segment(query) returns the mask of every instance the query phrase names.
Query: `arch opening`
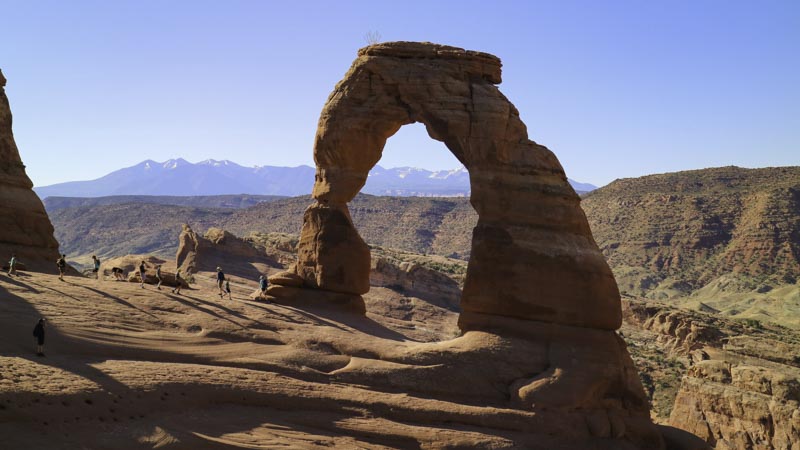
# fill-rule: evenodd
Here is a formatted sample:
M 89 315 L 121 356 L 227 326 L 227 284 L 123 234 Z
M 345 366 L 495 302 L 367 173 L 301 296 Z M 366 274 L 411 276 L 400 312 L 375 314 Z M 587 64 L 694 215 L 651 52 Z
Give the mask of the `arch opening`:
M 298 261 L 292 270 L 304 287 L 356 297 L 369 291 L 370 251 L 353 225 L 347 205 L 364 186 L 370 169 L 379 162 L 387 139 L 405 125 L 422 122 L 431 138 L 443 143 L 469 171 L 471 190 L 470 202 L 478 215 L 478 225 L 473 229 L 472 250 L 462 296 L 459 324 L 462 330 L 489 328 L 525 332 L 521 319 L 600 329 L 613 330 L 621 324 L 620 299 L 613 275 L 593 239 L 575 193 L 555 155 L 546 148 L 531 141 L 515 107 L 495 86 L 500 82 L 500 61 L 492 55 L 423 43 L 388 43 L 364 48 L 344 79 L 336 86 L 321 114 L 313 152 L 317 167 L 313 196 L 316 202 L 306 210 L 298 251 Z

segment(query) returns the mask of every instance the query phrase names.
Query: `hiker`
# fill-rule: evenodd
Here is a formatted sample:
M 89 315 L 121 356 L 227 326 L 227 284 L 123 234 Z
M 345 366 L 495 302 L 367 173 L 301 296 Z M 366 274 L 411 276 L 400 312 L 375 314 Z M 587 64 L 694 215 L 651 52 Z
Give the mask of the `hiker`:
M 111 271 L 116 281 L 125 281 L 124 275 L 124 271 L 122 268 L 116 267 L 112 267 Z
M 13 275 L 11 274 L 16 275 L 16 267 L 17 261 L 15 253 L 12 253 L 11 259 L 10 259 L 9 263 L 8 276 L 10 277 Z
M 262 274 L 259 279 L 259 285 L 261 293 L 261 298 L 264 299 L 266 298 L 266 291 L 268 286 L 268 282 L 266 277 Z
M 141 281 L 140 288 L 144 288 L 146 273 L 145 261 L 144 260 L 140 262 L 139 269 L 139 273 Z
M 225 291 L 226 291 L 228 295 L 230 300 L 232 300 L 232 296 L 231 291 L 229 280 L 226 280 L 225 283 Z
M 217 267 L 217 283 L 219 291 L 219 296 L 222 298 L 224 295 L 223 287 L 225 280 L 225 276 L 220 267 Z
M 93 269 L 92 271 L 95 275 L 96 279 L 99 279 L 100 259 L 95 256 L 97 255 L 92 255 L 93 263 Z
M 59 272 L 59 280 L 64 281 L 63 277 L 65 273 L 67 264 L 65 259 L 66 255 L 65 254 L 61 254 L 61 256 L 56 262 Z
M 175 275 L 176 287 L 177 288 L 172 289 L 172 293 L 180 295 L 180 292 L 182 285 L 181 270 L 182 269 L 178 268 Z
M 157 290 L 161 290 L 162 279 L 161 276 L 161 265 L 157 265 L 156 268 Z
M 45 333 L 45 318 L 40 318 L 35 327 L 33 331 L 33 335 L 36 339 L 37 349 L 37 356 L 44 356 L 43 347 L 44 349 Z

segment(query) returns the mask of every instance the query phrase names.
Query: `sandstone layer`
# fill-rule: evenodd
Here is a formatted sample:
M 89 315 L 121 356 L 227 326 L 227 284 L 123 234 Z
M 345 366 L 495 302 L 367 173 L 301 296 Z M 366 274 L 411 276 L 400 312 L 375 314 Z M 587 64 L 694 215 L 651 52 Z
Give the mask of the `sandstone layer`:
M 320 118 L 314 149 L 317 172 L 312 196 L 318 201 L 306 211 L 299 246 L 299 260 L 295 270 L 311 287 L 359 295 L 368 291 L 369 252 L 351 222 L 347 205 L 363 187 L 370 169 L 379 161 L 386 140 L 406 124 L 422 122 L 432 138 L 443 142 L 470 172 L 472 188 L 471 202 L 479 217 L 473 236 L 470 264 L 460 307 L 473 318 L 469 323 L 476 326 L 484 314 L 614 330 L 621 324 L 618 292 L 611 272 L 594 242 L 584 214 L 558 160 L 550 150 L 531 141 L 516 109 L 494 85 L 500 83 L 500 59 L 488 54 L 433 44 L 400 42 L 365 47 L 327 101 Z M 529 286 L 535 286 L 538 296 L 529 295 Z
M 58 257 L 58 243 L 53 236 L 54 230 L 41 201 L 32 189 L 33 185 L 26 173 L 12 131 L 12 117 L 8 99 L 5 92 L 6 79 L 0 71 L 0 227 L 3 231 L 0 237 L 0 256 L 6 262 L 14 252 L 19 260 L 24 263 L 28 270 L 51 272 L 56 272 L 55 262 Z
M 267 275 L 272 270 L 282 268 L 281 264 L 251 243 L 224 230 L 216 228 L 210 228 L 205 235 L 198 235 L 189 225 L 183 225 L 181 233 L 178 238 L 179 246 L 176 255 L 175 263 L 183 272 L 185 276 L 198 273 L 216 273 L 216 267 L 220 268 L 229 276 L 257 280 L 260 275 Z
M 800 442 L 800 352 L 800 335 L 796 331 L 755 321 L 739 321 L 721 317 L 717 313 L 681 310 L 652 300 L 647 301 L 626 299 L 624 303 L 625 335 L 643 377 L 653 405 L 653 414 L 657 421 L 688 431 L 702 438 L 708 446 L 720 450 L 797 449 Z
M 604 440 L 616 448 L 663 449 L 661 434 L 650 421 L 646 397 L 624 342 L 614 331 L 621 325 L 620 297 L 613 275 L 593 239 L 579 200 L 554 153 L 530 140 L 516 109 L 499 90 L 501 61 L 492 55 L 428 43 L 395 42 L 375 45 L 361 49 L 353 65 L 328 99 L 320 118 L 314 148 L 317 171 L 312 195 L 316 202 L 305 210 L 298 246 L 298 260 L 289 273 L 274 278 L 268 294 L 287 304 L 314 305 L 314 301 L 339 304 L 357 312 L 358 299 L 370 291 L 370 269 L 381 265 L 370 265 L 370 250 L 354 226 L 347 205 L 365 184 L 370 169 L 378 163 L 386 140 L 406 124 L 421 122 L 431 137 L 442 142 L 470 170 L 472 205 L 478 215 L 460 305 L 459 325 L 464 335 L 431 349 L 418 349 L 376 359 L 355 359 L 334 373 L 338 379 L 379 389 L 393 389 L 486 404 L 499 401 L 510 408 L 533 412 L 540 418 L 525 427 L 526 434 L 541 435 L 557 423 L 574 425 L 576 433 L 556 432 L 556 441 L 565 448 L 588 448 Z M 302 281 L 302 287 L 281 286 L 281 279 Z

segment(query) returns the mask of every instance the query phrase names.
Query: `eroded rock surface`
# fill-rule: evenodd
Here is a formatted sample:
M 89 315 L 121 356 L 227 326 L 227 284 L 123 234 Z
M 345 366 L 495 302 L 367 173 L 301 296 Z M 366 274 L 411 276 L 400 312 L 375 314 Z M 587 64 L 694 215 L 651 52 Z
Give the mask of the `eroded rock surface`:
M 290 303 L 315 305 L 313 301 L 347 304 L 342 298 L 356 299 L 370 290 L 370 250 L 355 229 L 347 205 L 364 185 L 370 169 L 379 161 L 386 140 L 404 125 L 421 121 L 432 138 L 443 142 L 470 172 L 472 189 L 471 204 L 479 214 L 460 305 L 460 337 L 428 348 L 413 348 L 376 358 L 353 358 L 347 366 L 330 373 L 337 379 L 378 389 L 395 389 L 468 403 L 493 404 L 534 413 L 537 419 L 523 428 L 531 435 L 553 435 L 560 448 L 664 448 L 661 434 L 650 420 L 647 399 L 623 340 L 614 332 L 621 324 L 620 298 L 613 275 L 593 239 L 579 200 L 553 152 L 530 140 L 517 110 L 494 85 L 500 83 L 500 60 L 492 55 L 428 43 L 394 42 L 362 48 L 353 65 L 328 99 L 319 121 L 314 150 L 317 167 L 313 196 L 316 202 L 306 210 L 298 246 L 298 261 L 290 270 L 302 287 L 282 286 L 277 276 L 268 294 Z
M 176 256 L 176 264 L 183 271 L 184 276 L 200 272 L 215 272 L 218 266 L 229 275 L 234 274 L 238 277 L 256 280 L 263 274 L 268 274 L 270 270 L 282 268 L 281 264 L 251 243 L 224 230 L 216 228 L 210 228 L 204 236 L 199 234 L 185 224 L 179 237 L 179 246 Z
M 14 139 L 12 129 L 12 117 L 8 99 L 5 92 L 6 79 L 0 71 L 0 227 L 3 231 L 0 237 L 0 256 L 6 261 L 15 252 L 19 261 L 24 263 L 28 270 L 52 272 L 56 270 L 55 262 L 58 257 L 58 243 L 53 236 L 54 230 L 41 201 L 32 189 L 33 185 L 27 175 Z

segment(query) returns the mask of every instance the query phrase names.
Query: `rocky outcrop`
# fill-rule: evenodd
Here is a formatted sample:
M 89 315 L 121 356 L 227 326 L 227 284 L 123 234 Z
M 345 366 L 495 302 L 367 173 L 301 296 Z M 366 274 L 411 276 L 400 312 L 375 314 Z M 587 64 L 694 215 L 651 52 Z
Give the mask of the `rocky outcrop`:
M 408 295 L 424 299 L 430 303 L 455 311 L 459 310 L 459 300 L 461 296 L 461 289 L 456 281 L 442 273 L 412 262 L 400 262 L 384 257 L 372 258 L 372 265 L 370 273 L 370 284 L 373 286 L 388 287 Z
M 320 118 L 313 151 L 317 167 L 313 196 L 316 202 L 305 211 L 298 247 L 298 262 L 290 269 L 302 282 L 303 288 L 281 286 L 276 278 L 269 292 L 281 301 L 334 302 L 351 307 L 370 289 L 370 250 L 354 227 L 347 205 L 365 184 L 370 169 L 379 161 L 386 140 L 404 125 L 421 121 L 432 138 L 441 141 L 469 170 L 472 190 L 471 202 L 479 217 L 473 232 L 471 255 L 461 299 L 459 325 L 464 334 L 432 351 L 421 350 L 380 360 L 356 360 L 331 374 L 339 379 L 380 389 L 404 389 L 410 392 L 498 404 L 535 413 L 539 421 L 526 431 L 532 435 L 546 436 L 567 423 L 571 433 L 556 433 L 561 448 L 664 448 L 660 433 L 650 420 L 646 397 L 624 342 L 614 332 L 621 324 L 620 298 L 613 275 L 593 239 L 579 200 L 553 152 L 531 141 L 516 109 L 495 86 L 500 82 L 500 60 L 492 55 L 428 43 L 397 42 L 374 45 L 360 50 L 356 61 L 328 99 Z
M 697 361 L 683 381 L 670 420 L 670 424 L 696 434 L 718 450 L 751 449 L 782 449 L 795 450 L 800 449 L 800 369 L 792 369 L 784 366 L 779 368 L 752 365 L 747 362 L 734 362 L 722 360 Z
M 8 99 L 5 93 L 6 80 L 0 71 L 0 227 L 3 231 L 0 237 L 0 257 L 8 259 L 13 252 L 21 262 L 25 263 L 28 270 L 48 272 L 56 272 L 55 262 L 58 257 L 58 243 L 53 236 L 54 230 L 41 201 L 32 189 L 32 183 L 26 173 L 12 133 L 12 118 Z
M 706 346 L 721 346 L 725 334 L 713 323 L 709 323 L 708 317 L 701 317 L 691 312 L 667 307 L 663 305 L 627 300 L 623 300 L 623 319 L 628 324 L 650 332 L 656 335 L 659 346 L 668 352 L 677 355 L 686 356 L 694 350 L 700 349 Z
M 181 268 L 184 274 L 192 274 L 200 272 L 215 272 L 217 267 L 221 267 L 226 275 L 254 280 L 273 269 L 282 268 L 279 263 L 249 242 L 221 229 L 215 228 L 209 229 L 204 236 L 197 233 L 185 224 L 179 237 L 179 246 L 176 256 L 177 267 Z

